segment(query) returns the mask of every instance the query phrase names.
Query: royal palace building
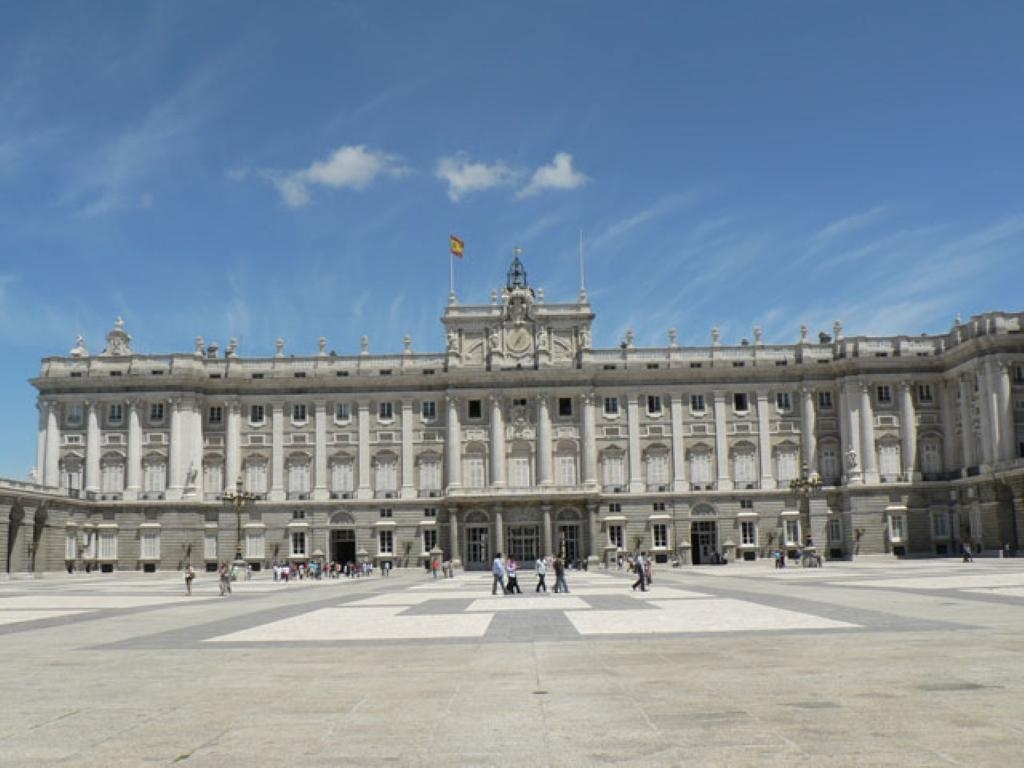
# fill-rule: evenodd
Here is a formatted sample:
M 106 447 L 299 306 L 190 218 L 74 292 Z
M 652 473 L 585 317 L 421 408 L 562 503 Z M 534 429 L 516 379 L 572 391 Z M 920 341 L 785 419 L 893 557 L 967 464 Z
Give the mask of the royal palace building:
M 75 568 L 152 571 L 246 559 L 257 569 L 278 561 L 389 561 L 400 568 L 447 557 L 470 569 L 486 568 L 498 550 L 526 561 L 545 553 L 598 565 L 640 548 L 661 562 L 701 565 L 728 557 L 749 560 L 810 547 L 826 559 L 954 555 L 965 545 L 987 554 L 1018 552 L 1024 532 L 1024 313 L 994 312 L 959 321 L 943 336 L 846 337 L 840 324 L 812 339 L 805 327 L 792 345 L 765 345 L 758 329 L 738 346 L 724 345 L 714 329 L 708 347 L 681 347 L 672 329 L 663 347 L 637 348 L 630 332 L 618 347 L 596 350 L 590 342 L 594 314 L 584 289 L 573 303 L 548 303 L 530 284 L 517 254 L 504 285 L 486 304 L 462 305 L 451 295 L 443 316 L 445 351 L 418 353 L 407 336 L 401 354 L 371 355 L 365 336 L 358 356 L 337 356 L 321 337 L 316 355 L 292 355 L 279 338 L 274 357 L 244 358 L 233 340 L 224 350 L 197 337 L 193 352 L 138 355 L 120 318 L 100 354 L 89 354 L 81 337 L 67 356 L 45 358 L 37 378 L 39 423 L 36 469 L 30 482 L 0 481 L 0 571 L 19 573 Z

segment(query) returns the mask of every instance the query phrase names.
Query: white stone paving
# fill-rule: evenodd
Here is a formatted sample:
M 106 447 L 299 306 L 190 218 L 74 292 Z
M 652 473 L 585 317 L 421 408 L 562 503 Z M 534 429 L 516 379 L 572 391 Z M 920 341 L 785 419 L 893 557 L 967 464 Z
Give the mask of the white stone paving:
M 339 641 L 346 640 L 411 639 L 477 638 L 485 635 L 494 614 L 460 614 L 399 616 L 402 606 L 383 606 L 358 608 L 324 608 L 297 616 L 209 639 L 207 642 Z
M 709 598 L 705 600 L 684 601 L 651 600 L 650 605 L 657 610 L 633 611 L 590 611 L 565 614 L 581 635 L 613 635 L 783 630 L 849 629 L 858 625 L 821 618 L 811 615 L 738 600 Z
M 42 620 L 89 613 L 89 611 L 83 610 L 0 610 L 0 625 L 12 624 L 38 620 Z
M 935 575 L 926 577 L 881 579 L 866 581 L 846 581 L 836 582 L 837 585 L 888 589 L 953 590 L 962 589 L 966 590 L 990 587 L 1024 587 L 1024 574 L 1016 573 L 964 573 L 951 575 Z
M 171 597 L 160 595 L 47 595 L 38 594 L 34 595 L 22 595 L 0 598 L 0 609 L 28 608 L 35 609 L 116 609 L 155 606 L 164 606 L 188 601 L 193 602 L 214 599 L 213 595 L 205 596 L 195 595 L 190 597 L 183 595 Z

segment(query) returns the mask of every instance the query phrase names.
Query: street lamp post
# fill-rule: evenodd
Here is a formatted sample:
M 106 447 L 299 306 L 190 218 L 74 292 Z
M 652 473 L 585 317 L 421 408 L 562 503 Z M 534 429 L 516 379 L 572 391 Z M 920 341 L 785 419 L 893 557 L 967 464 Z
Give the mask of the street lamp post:
M 790 489 L 800 501 L 801 513 L 806 505 L 808 517 L 808 525 L 810 525 L 810 500 L 814 492 L 821 490 L 822 484 L 820 475 L 816 472 L 808 473 L 807 463 L 803 462 L 801 469 L 801 475 L 790 482 Z M 810 550 L 809 555 L 814 557 L 816 552 L 811 538 L 805 548 L 805 557 L 807 556 L 806 550 Z
M 236 514 L 236 552 L 234 561 L 235 565 L 246 565 L 242 555 L 242 511 L 245 506 L 257 498 L 254 494 L 244 491 L 242 479 L 240 475 L 235 482 L 235 490 L 226 492 L 223 496 L 224 503 L 234 507 Z

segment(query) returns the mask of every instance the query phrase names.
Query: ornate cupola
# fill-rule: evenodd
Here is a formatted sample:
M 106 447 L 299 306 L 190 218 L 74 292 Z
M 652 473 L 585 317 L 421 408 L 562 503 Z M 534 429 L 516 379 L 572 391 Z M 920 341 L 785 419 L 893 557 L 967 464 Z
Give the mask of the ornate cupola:
M 590 347 L 590 325 L 594 317 L 585 301 L 569 304 L 545 304 L 542 289 L 534 290 L 529 284 L 525 267 L 521 259 L 522 249 L 516 246 L 499 304 L 497 291 L 492 292 L 491 305 L 449 305 L 442 320 L 446 328 L 448 360 L 449 367 L 528 368 L 576 366 L 582 352 Z
M 106 347 L 101 354 L 102 357 L 115 356 L 129 356 L 133 354 L 131 347 L 131 336 L 126 332 L 124 321 L 119 315 L 115 321 L 114 327 L 107 333 L 106 338 L 107 343 Z

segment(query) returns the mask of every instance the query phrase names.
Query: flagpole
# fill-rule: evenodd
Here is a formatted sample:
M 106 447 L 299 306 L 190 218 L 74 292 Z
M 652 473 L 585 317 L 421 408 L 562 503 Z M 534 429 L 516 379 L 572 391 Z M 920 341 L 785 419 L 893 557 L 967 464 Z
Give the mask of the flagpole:
M 449 254 L 450 266 L 450 288 L 449 303 L 454 303 L 455 297 L 454 263 L 454 255 L 450 250 Z

